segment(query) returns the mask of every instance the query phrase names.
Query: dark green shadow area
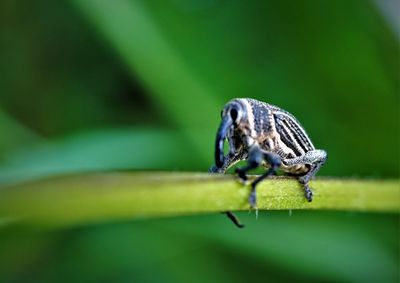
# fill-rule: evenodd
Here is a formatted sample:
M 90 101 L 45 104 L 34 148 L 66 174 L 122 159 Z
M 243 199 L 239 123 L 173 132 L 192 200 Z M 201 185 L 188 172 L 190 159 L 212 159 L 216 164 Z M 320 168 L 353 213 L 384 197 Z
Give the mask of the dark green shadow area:
M 244 229 L 238 230 L 222 215 L 210 215 L 130 222 L 120 222 L 85 226 L 62 230 L 40 230 L 24 227 L 8 227 L 0 230 L 0 281 L 5 282 L 187 282 L 246 282 L 254 280 L 264 280 L 270 282 L 395 282 L 398 275 L 399 236 L 398 225 L 398 215 L 293 211 L 290 215 L 287 211 L 281 212 L 261 212 L 257 221 L 254 214 L 240 213 L 239 215 L 248 226 Z

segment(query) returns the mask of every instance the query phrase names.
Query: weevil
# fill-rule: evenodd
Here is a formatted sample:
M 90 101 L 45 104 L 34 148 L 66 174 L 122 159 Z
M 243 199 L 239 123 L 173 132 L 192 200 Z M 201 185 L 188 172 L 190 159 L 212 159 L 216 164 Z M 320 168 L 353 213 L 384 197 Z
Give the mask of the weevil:
M 296 177 L 304 190 L 305 197 L 310 203 L 313 198 L 313 193 L 308 183 L 316 174 L 327 159 L 327 152 L 321 149 L 316 149 L 302 126 L 292 114 L 276 106 L 250 98 L 238 98 L 230 101 L 224 106 L 221 112 L 221 122 L 217 132 L 215 144 L 215 164 L 208 170 L 213 173 L 224 173 L 231 167 L 241 160 L 247 160 L 247 166 L 236 168 L 235 172 L 244 183 L 248 180 L 247 172 L 260 166 L 264 166 L 268 170 L 251 182 L 251 192 L 248 200 L 251 208 L 256 209 L 257 198 L 256 193 L 257 184 L 267 177 L 274 175 L 278 169 L 289 175 Z M 227 215 L 238 227 L 244 227 L 233 213 L 228 210 Z M 224 143 L 227 138 L 230 153 L 224 154 Z

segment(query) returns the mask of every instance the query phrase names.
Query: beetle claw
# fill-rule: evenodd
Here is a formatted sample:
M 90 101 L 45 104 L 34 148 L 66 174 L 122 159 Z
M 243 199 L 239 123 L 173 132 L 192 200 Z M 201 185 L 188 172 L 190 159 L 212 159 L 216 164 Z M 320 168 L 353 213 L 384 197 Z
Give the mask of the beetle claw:
M 218 167 L 215 165 L 213 165 L 213 166 L 209 168 L 208 172 L 211 173 L 223 173 L 222 169 Z
M 313 198 L 313 193 L 311 189 L 308 185 L 305 185 L 304 188 L 305 192 L 305 196 L 308 201 L 311 202 L 312 202 Z
M 242 181 L 244 184 L 248 179 L 248 178 L 245 172 L 245 171 L 240 168 L 236 168 L 235 171 L 235 172 L 238 176 L 240 181 Z

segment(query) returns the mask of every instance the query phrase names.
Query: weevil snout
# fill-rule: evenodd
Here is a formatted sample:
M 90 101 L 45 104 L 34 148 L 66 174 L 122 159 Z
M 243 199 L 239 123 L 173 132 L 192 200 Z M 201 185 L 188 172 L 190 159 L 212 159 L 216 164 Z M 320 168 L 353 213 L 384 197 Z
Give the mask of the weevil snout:
M 242 105 L 237 102 L 233 101 L 225 105 L 224 109 L 222 110 L 221 115 L 222 120 L 217 132 L 215 147 L 215 162 L 217 167 L 219 168 L 223 166 L 224 158 L 224 141 L 230 128 L 233 127 L 237 127 L 242 119 L 244 113 Z

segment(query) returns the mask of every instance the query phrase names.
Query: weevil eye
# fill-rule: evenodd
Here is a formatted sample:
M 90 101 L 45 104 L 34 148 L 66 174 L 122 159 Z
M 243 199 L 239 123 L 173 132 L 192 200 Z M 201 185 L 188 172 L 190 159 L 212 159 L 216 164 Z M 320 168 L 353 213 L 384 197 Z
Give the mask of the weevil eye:
M 236 108 L 232 108 L 230 111 L 230 113 L 232 120 L 236 122 L 236 120 L 238 116 L 238 110 Z

